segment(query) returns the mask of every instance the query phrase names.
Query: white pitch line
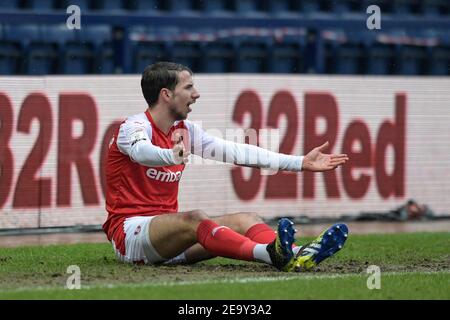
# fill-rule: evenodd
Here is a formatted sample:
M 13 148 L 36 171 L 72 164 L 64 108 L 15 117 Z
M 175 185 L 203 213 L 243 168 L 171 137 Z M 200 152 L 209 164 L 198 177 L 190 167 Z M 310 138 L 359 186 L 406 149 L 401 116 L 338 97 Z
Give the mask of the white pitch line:
M 81 290 L 105 289 L 126 288 L 166 287 L 170 287 L 194 285 L 217 284 L 253 283 L 285 281 L 294 280 L 303 280 L 326 279 L 330 279 L 347 278 L 356 276 L 365 277 L 369 276 L 365 273 L 350 273 L 348 274 L 325 274 L 321 275 L 305 274 L 299 274 L 290 276 L 270 277 L 253 277 L 229 279 L 215 280 L 185 281 L 176 281 L 152 283 L 126 284 L 111 284 L 89 285 L 82 285 L 82 278 L 81 281 Z M 60 290 L 77 292 L 79 290 L 69 290 L 63 287 L 52 287 L 38 286 L 36 287 L 27 287 L 10 290 L 0 290 L 0 293 L 12 293 L 30 291 Z M 387 272 L 380 274 L 383 276 L 409 275 L 420 274 L 430 275 L 442 273 L 450 273 L 450 270 L 445 270 L 443 271 L 413 272 Z

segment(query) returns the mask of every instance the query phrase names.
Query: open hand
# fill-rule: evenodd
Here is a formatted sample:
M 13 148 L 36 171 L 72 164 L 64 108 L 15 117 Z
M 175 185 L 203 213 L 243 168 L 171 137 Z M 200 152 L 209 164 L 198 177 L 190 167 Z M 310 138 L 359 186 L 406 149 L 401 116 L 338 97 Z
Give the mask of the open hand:
M 327 142 L 320 146 L 315 148 L 306 155 L 304 157 L 302 165 L 302 170 L 319 172 L 331 170 L 335 169 L 339 166 L 345 163 L 350 158 L 345 154 L 325 154 L 321 152 L 329 146 L 328 140 Z
M 187 151 L 183 142 L 183 136 L 177 133 L 175 135 L 175 141 L 177 141 L 172 150 L 176 164 L 184 164 L 188 163 L 190 154 L 191 154 L 188 150 Z

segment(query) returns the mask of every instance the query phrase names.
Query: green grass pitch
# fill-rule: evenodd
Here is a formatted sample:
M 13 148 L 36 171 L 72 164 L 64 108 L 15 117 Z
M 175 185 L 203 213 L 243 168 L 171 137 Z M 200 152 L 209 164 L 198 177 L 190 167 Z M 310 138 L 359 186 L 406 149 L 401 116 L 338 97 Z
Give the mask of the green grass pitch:
M 412 233 L 406 234 L 351 235 L 342 251 L 324 262 L 313 272 L 299 273 L 281 273 L 266 264 L 251 263 L 219 258 L 188 266 L 137 266 L 124 264 L 116 261 L 110 243 L 90 244 L 35 246 L 12 248 L 0 248 L 0 299 L 450 299 L 450 233 Z M 69 290 L 66 285 L 71 274 L 66 271 L 71 264 L 80 267 L 80 289 Z M 380 289 L 368 289 L 367 284 L 373 274 L 366 272 L 370 265 L 378 265 L 381 271 Z M 297 243 L 305 243 L 309 238 L 298 238 Z

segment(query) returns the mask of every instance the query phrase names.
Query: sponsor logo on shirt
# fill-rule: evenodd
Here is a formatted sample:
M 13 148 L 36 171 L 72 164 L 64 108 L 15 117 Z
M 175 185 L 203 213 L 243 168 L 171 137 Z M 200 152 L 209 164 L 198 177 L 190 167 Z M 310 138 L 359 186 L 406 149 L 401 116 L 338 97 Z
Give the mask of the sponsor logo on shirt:
M 150 178 L 158 181 L 165 182 L 176 182 L 180 180 L 182 175 L 182 171 L 173 172 L 169 170 L 165 171 L 159 171 L 155 168 L 151 168 L 146 171 L 146 175 Z

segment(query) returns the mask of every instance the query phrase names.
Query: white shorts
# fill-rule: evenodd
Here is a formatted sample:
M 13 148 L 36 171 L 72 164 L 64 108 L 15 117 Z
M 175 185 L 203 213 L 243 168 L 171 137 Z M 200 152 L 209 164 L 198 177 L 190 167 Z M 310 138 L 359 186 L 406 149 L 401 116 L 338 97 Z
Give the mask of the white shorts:
M 113 239 L 111 242 L 117 258 L 122 262 L 133 263 L 139 263 L 152 264 L 160 262 L 164 262 L 166 264 L 172 264 L 183 263 L 187 260 L 184 252 L 177 256 L 169 260 L 162 258 L 154 248 L 150 240 L 149 233 L 149 227 L 154 216 L 139 216 L 125 219 L 123 225 L 123 229 L 121 230 L 125 236 L 124 246 L 125 254 L 123 255 L 118 248 L 122 244 L 116 244 Z
M 125 255 L 121 254 L 113 240 L 112 244 L 117 258 L 121 261 L 129 263 L 141 263 L 150 264 L 164 261 L 165 259 L 158 254 L 151 243 L 149 236 L 149 228 L 151 221 L 155 216 L 143 216 L 141 217 L 133 217 L 125 219 L 123 226 L 123 231 L 125 234 Z

